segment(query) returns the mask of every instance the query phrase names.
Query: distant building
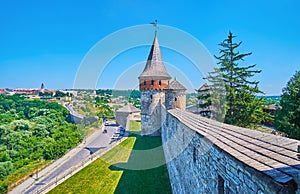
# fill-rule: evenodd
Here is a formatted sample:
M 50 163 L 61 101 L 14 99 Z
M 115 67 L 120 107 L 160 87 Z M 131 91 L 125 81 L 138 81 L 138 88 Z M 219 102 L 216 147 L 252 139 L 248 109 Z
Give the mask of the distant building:
M 188 112 L 191 112 L 195 114 L 200 114 L 200 107 L 199 109 L 198 105 L 189 105 L 191 106 L 187 106 L 186 109 Z
M 0 94 L 6 93 L 7 92 L 6 89 L 0 89 Z
M 58 90 L 61 92 L 65 94 L 70 94 L 75 97 L 77 97 L 78 92 L 75 90 Z
M 116 121 L 118 125 L 123 125 L 121 126 L 126 127 L 127 121 L 129 118 L 130 117 L 135 120 L 140 120 L 140 109 L 139 109 L 135 107 L 131 104 L 127 104 L 127 105 L 121 108 L 116 111 Z
M 36 95 L 41 91 L 38 89 L 22 89 L 18 88 L 13 91 L 15 94 L 23 94 L 32 95 Z
M 45 89 L 44 83 L 42 83 L 41 86 L 40 92 L 44 93 L 44 89 Z

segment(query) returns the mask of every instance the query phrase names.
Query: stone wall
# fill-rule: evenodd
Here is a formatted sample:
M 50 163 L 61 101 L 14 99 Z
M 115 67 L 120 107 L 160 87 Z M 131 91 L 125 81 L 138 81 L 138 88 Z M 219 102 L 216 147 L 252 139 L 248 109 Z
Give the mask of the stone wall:
M 118 112 L 117 110 L 116 115 L 116 121 L 117 125 L 123 125 L 121 126 L 126 127 L 127 119 L 127 118 L 130 113 L 128 112 Z
M 166 109 L 172 109 L 177 108 L 185 110 L 186 108 L 186 93 L 183 91 L 178 91 L 174 90 L 176 91 L 166 91 L 165 98 L 165 103 Z
M 141 130 L 141 134 L 144 135 L 160 136 L 161 132 L 161 122 L 162 124 L 161 117 L 161 104 L 164 103 L 164 92 L 160 91 L 152 90 L 147 90 L 145 91 L 141 91 L 141 124 L 142 122 Z
M 297 186 L 292 180 L 290 184 L 280 184 L 268 176 L 250 167 L 246 164 L 241 162 L 215 145 L 205 137 L 196 132 L 195 130 L 188 127 L 171 114 L 167 114 L 166 122 L 164 124 L 162 128 L 162 139 L 164 147 L 164 151 L 171 183 L 173 193 L 213 193 L 211 194 L 220 193 L 262 194 L 273 193 L 295 193 Z M 300 193 L 299 187 L 296 193 Z M 184 112 L 182 117 L 185 117 Z
M 83 123 L 85 125 L 89 125 L 91 124 L 99 121 L 99 118 L 97 117 L 92 116 L 86 117 L 81 117 L 71 114 L 70 113 L 67 119 L 67 121 L 75 124 Z

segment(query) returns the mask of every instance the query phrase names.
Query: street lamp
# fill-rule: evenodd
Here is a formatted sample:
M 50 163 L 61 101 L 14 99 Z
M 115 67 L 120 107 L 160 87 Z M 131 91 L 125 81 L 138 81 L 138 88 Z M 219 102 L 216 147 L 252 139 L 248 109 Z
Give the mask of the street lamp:
M 37 162 L 37 169 L 36 176 L 36 180 L 38 180 L 38 165 L 41 160 L 42 162 L 42 158 L 39 158 Z

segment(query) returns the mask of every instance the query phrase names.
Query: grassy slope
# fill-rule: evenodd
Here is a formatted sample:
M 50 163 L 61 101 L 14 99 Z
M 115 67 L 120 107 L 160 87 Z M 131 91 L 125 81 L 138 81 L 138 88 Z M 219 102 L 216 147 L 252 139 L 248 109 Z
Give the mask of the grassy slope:
M 99 159 L 95 161 L 91 164 L 57 187 L 49 192 L 54 194 L 59 193 L 126 193 L 171 193 L 171 189 L 166 165 L 164 165 L 146 170 L 130 170 L 126 168 L 126 166 L 137 165 L 145 160 L 138 157 L 132 150 L 147 150 L 158 147 L 158 152 L 150 153 L 147 160 L 151 162 L 155 157 L 155 160 L 163 159 L 163 151 L 160 146 L 161 145 L 161 141 L 160 137 L 140 137 L 142 136 L 132 134 L 123 142 L 111 150 Z M 141 126 L 139 122 L 130 125 L 134 128 L 134 131 L 137 131 L 137 126 Z M 120 168 L 120 166 L 124 166 L 124 168 Z

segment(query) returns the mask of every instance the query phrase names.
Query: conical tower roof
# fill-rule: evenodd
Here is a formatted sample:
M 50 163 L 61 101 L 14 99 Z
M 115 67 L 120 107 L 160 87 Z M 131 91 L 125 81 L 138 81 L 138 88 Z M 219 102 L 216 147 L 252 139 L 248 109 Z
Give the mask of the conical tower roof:
M 140 109 L 139 109 L 135 107 L 131 104 L 127 104 L 127 105 L 117 110 L 117 112 L 128 112 L 129 113 L 140 112 Z
M 179 83 L 176 79 L 172 81 L 165 89 L 166 90 L 186 90 L 186 89 L 180 82 Z
M 166 70 L 166 69 L 163 62 L 162 56 L 160 51 L 160 47 L 158 41 L 158 39 L 156 33 L 155 34 L 155 35 L 153 43 L 151 48 L 150 53 L 148 57 L 146 65 L 143 71 L 139 77 L 139 79 L 158 79 L 167 80 L 171 79 L 171 77 Z

